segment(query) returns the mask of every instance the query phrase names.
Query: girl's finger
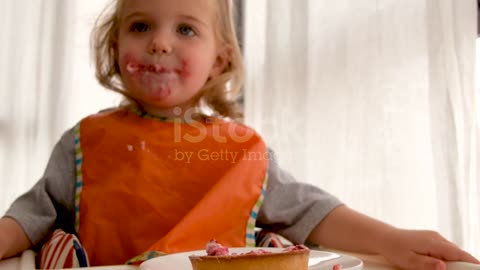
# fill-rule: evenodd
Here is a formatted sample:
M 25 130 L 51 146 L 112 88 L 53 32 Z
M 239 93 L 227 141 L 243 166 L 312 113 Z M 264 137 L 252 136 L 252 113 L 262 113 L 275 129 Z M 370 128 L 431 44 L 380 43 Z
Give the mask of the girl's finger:
M 445 240 L 446 241 L 433 241 L 427 246 L 425 250 L 417 252 L 422 255 L 430 256 L 447 261 L 462 261 L 472 263 L 480 263 L 477 259 L 468 253 L 462 250 L 452 243 Z
M 411 270 L 446 270 L 446 263 L 443 261 L 439 259 L 429 256 L 422 255 L 413 253 L 406 262 L 404 266 L 403 265 L 399 265 L 400 267 Z

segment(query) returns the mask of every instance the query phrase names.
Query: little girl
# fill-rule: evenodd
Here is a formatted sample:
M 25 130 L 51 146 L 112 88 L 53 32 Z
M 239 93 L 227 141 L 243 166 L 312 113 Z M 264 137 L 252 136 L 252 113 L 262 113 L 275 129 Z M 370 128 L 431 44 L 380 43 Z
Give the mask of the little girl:
M 295 243 L 311 243 L 337 249 L 382 255 L 395 265 L 407 269 L 445 269 L 445 261 L 479 262 L 435 232 L 402 230 L 365 216 L 345 206 L 333 196 L 313 186 L 296 182 L 289 174 L 279 168 L 261 137 L 248 127 L 235 122 L 240 116 L 234 98 L 241 86 L 243 77 L 242 60 L 234 29 L 231 0 L 116 0 L 113 12 L 97 25 L 94 35 L 97 77 L 101 84 L 126 96 L 126 102 L 118 108 L 104 111 L 81 120 L 75 127 L 67 131 L 55 146 L 44 175 L 32 189 L 16 200 L 0 222 L 0 259 L 10 257 L 28 248 L 41 246 L 54 229 L 59 228 L 77 235 L 85 249 L 92 265 L 122 264 L 133 257 L 150 252 L 172 253 L 200 249 L 213 237 L 226 246 L 254 246 L 254 226 L 281 234 Z

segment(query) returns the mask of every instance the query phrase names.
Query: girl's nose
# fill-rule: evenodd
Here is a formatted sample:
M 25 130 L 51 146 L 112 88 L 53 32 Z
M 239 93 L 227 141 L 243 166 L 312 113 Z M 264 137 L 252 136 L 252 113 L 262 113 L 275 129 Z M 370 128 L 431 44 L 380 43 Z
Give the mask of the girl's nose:
M 150 54 L 169 54 L 172 52 L 173 48 L 172 39 L 168 34 L 169 33 L 158 33 L 153 36 L 153 37 L 150 43 L 148 50 Z

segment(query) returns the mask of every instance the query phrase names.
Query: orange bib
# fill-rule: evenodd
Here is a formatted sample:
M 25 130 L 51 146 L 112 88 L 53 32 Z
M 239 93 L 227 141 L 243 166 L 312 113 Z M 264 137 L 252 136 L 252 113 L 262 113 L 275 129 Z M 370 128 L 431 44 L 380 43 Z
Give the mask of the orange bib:
M 256 216 L 262 201 L 267 169 L 266 146 L 260 137 L 249 128 L 236 123 L 217 120 L 211 123 L 201 122 L 184 123 L 160 121 L 141 117 L 130 111 L 120 109 L 91 116 L 81 121 L 76 130 L 77 191 L 76 198 L 76 222 L 78 235 L 87 252 L 92 265 L 122 264 L 133 257 L 147 251 L 157 251 L 169 253 L 203 249 L 210 239 L 216 239 L 226 246 L 254 246 L 254 228 Z

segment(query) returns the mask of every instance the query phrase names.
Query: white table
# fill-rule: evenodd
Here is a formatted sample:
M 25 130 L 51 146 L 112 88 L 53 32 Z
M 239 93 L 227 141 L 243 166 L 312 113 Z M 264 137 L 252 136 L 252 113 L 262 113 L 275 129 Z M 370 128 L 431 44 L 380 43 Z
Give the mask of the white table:
M 0 270 L 31 270 L 35 269 L 35 263 L 34 254 L 31 250 L 24 252 L 21 256 L 1 261 L 0 262 Z M 350 255 L 362 259 L 364 263 L 364 270 L 397 270 L 390 265 L 382 258 L 378 256 L 364 255 L 363 254 L 349 253 L 334 251 L 338 253 Z M 98 267 L 82 268 L 78 268 L 78 270 L 136 270 L 140 269 L 136 266 L 120 265 L 114 266 L 106 266 Z
M 35 255 L 32 251 L 28 250 L 23 252 L 21 256 L 0 261 L 0 270 L 35 270 Z M 329 250 L 336 253 L 353 256 L 361 259 L 364 263 L 364 270 L 397 270 L 399 269 L 390 265 L 386 260 L 379 256 L 369 255 L 354 253 L 341 252 L 333 250 Z M 75 270 L 139 270 L 139 267 L 135 266 L 121 265 L 116 265 L 114 266 L 108 266 L 84 268 L 78 268 Z M 480 270 L 480 265 L 476 265 L 460 263 L 454 263 L 447 263 L 447 270 Z
M 33 251 L 29 250 L 23 252 L 21 256 L 13 258 L 0 261 L 0 270 L 7 270 L 34 269 L 35 267 L 35 255 Z

